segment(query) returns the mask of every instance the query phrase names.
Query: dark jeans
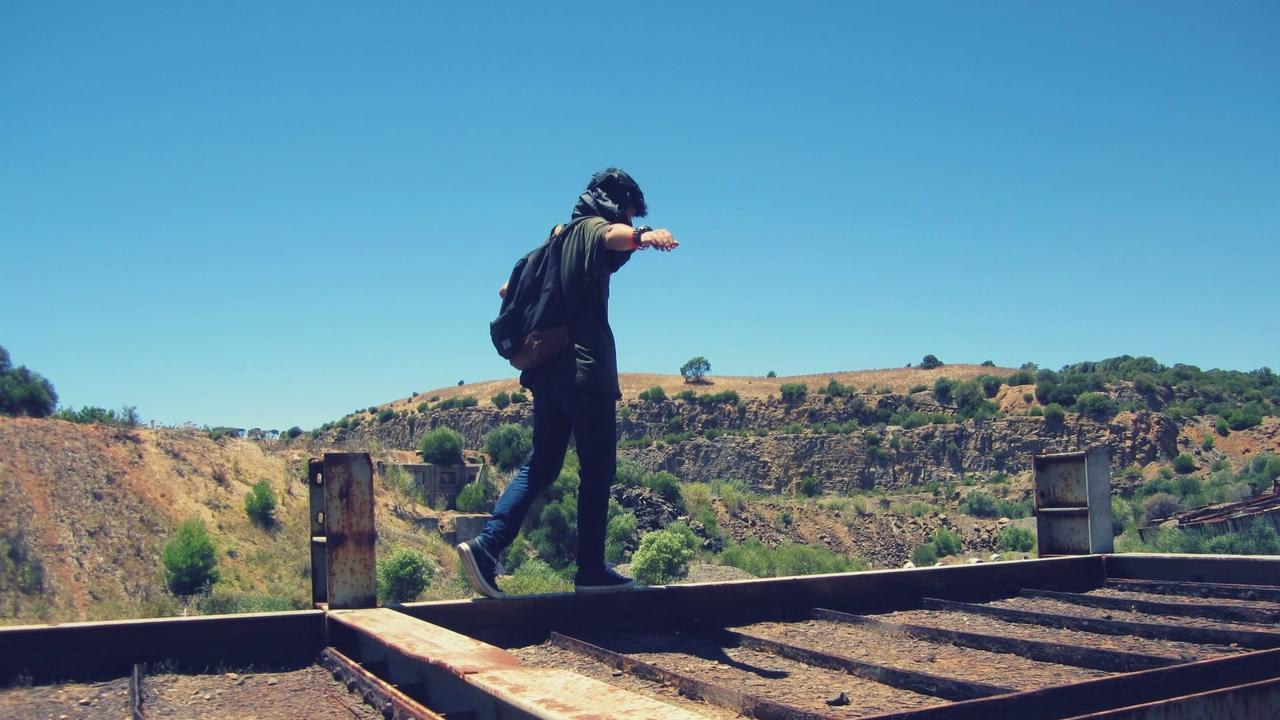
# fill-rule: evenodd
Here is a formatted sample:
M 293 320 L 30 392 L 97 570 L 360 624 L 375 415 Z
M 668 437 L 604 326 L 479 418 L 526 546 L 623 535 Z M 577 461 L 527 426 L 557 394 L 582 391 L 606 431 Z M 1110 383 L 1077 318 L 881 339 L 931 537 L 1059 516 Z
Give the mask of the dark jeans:
M 515 538 L 532 502 L 557 479 L 562 467 L 570 436 L 574 436 L 580 462 L 578 506 L 578 569 L 587 572 L 604 568 L 604 543 L 610 486 L 615 476 L 616 462 L 616 429 L 615 400 L 612 396 L 584 392 L 567 383 L 547 383 L 534 389 L 532 452 L 497 502 L 492 517 L 476 540 L 495 560 Z

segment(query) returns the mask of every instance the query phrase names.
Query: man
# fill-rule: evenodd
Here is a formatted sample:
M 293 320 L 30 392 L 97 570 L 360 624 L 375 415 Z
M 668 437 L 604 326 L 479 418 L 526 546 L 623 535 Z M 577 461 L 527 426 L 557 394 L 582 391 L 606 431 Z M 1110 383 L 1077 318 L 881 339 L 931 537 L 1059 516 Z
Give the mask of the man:
M 603 560 L 609 491 L 616 469 L 616 401 L 621 398 L 613 334 L 608 321 L 609 277 L 627 262 L 635 250 L 650 248 L 669 252 L 680 245 L 667 230 L 631 226 L 634 218 L 646 215 L 646 201 L 637 183 L 624 171 L 610 167 L 594 175 L 574 209 L 571 223 L 563 232 L 560 281 L 568 316 L 569 343 L 559 355 L 541 366 L 522 372 L 520 383 L 534 391 L 533 451 L 495 505 L 493 516 L 479 536 L 456 546 L 471 589 L 493 598 L 504 597 L 494 579 L 498 559 L 517 534 L 532 502 L 555 481 L 562 467 L 571 433 L 580 459 L 578 513 L 578 565 L 574 588 L 579 592 L 600 592 L 633 587 L 634 581 L 613 571 Z

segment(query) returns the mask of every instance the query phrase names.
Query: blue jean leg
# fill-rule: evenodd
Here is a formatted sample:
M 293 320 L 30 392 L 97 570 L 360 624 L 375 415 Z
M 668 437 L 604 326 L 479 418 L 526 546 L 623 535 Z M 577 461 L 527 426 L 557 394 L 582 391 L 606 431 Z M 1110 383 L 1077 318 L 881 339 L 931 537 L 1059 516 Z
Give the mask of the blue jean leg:
M 496 504 L 492 517 L 475 541 L 495 560 L 516 537 L 532 502 L 555 481 L 562 467 L 572 429 L 572 420 L 561 392 L 549 386 L 534 393 L 533 448 L 529 458 L 521 467 Z
M 570 408 L 576 445 L 580 461 L 578 508 L 578 567 L 580 572 L 593 572 L 604 568 L 604 542 L 607 520 L 609 492 L 616 473 L 616 401 L 609 395 L 579 394 L 574 397 Z

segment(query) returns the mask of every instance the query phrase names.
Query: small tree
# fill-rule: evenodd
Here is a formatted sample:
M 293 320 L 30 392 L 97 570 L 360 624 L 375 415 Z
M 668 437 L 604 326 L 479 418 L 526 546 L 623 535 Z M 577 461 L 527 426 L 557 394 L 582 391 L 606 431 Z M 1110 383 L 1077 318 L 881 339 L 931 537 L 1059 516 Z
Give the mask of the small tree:
M 943 364 L 935 355 L 929 354 L 924 356 L 920 364 L 920 368 L 927 370 L 934 369 L 942 366 Z
M 270 528 L 274 523 L 277 501 L 272 488 L 266 480 L 260 480 L 252 486 L 251 491 L 245 496 L 245 510 L 250 519 L 264 527 Z
M 435 567 L 420 551 L 410 548 L 399 548 L 392 551 L 377 565 L 378 594 L 387 602 L 406 602 L 415 599 L 426 589 L 435 573 Z
M 947 403 L 951 401 L 953 391 L 955 387 L 955 382 L 945 377 L 940 377 L 934 382 L 933 392 L 935 399 L 940 403 Z
M 484 447 L 486 452 L 497 467 L 504 471 L 510 471 L 520 466 L 527 458 L 532 448 L 531 430 L 525 426 L 517 424 L 503 424 L 486 434 L 484 441 Z
M 687 572 L 688 563 L 694 556 L 695 543 L 693 534 L 686 528 L 681 529 L 674 526 L 667 529 L 648 533 L 641 538 L 639 547 L 633 555 L 632 566 L 636 580 L 642 584 L 649 585 L 663 584 L 684 576 Z
M 702 356 L 695 356 L 685 363 L 680 369 L 680 373 L 686 383 L 700 383 L 704 381 L 706 376 L 711 370 L 711 366 L 708 360 Z
M 426 433 L 419 442 L 418 449 L 425 462 L 444 465 L 457 465 L 462 463 L 463 438 L 460 433 L 450 428 L 440 427 Z
M 777 377 L 777 373 L 773 370 L 769 370 L 766 375 L 767 378 L 775 378 Z
M 198 519 L 190 519 L 180 525 L 176 534 L 164 547 L 162 553 L 166 583 L 172 594 L 179 596 L 187 596 L 206 591 L 219 579 L 215 548 L 203 522 Z

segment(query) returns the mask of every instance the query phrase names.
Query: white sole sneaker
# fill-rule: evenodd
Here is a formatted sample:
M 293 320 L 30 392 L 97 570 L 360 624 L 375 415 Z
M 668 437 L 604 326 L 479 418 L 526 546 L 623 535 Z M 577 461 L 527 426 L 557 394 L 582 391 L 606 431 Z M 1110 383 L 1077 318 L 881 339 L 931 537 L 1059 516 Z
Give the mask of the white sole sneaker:
M 508 596 L 495 586 L 486 581 L 480 571 L 474 554 L 470 546 L 465 542 L 456 546 L 464 573 L 472 590 L 481 595 L 495 599 L 501 599 Z

